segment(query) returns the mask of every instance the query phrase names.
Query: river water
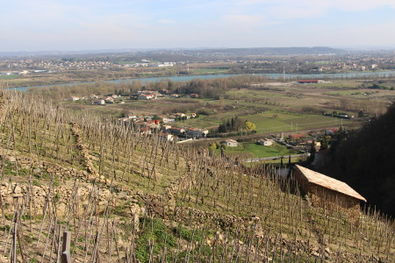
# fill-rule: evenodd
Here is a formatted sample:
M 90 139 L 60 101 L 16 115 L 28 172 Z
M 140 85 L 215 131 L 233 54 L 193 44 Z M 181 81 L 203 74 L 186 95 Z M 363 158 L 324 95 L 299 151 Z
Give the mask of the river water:
M 143 83 L 154 82 L 159 82 L 165 80 L 170 80 L 176 82 L 181 82 L 188 81 L 196 79 L 210 79 L 225 78 L 237 76 L 260 76 L 275 80 L 282 79 L 288 80 L 307 79 L 342 79 L 365 78 L 382 78 L 395 77 L 395 71 L 377 71 L 373 72 L 359 72 L 337 73 L 308 74 L 292 74 L 270 73 L 248 74 L 213 74 L 193 75 L 171 76 L 166 76 L 143 78 L 132 78 L 101 81 L 107 83 L 130 83 L 134 81 L 139 81 Z M 70 86 L 82 84 L 91 84 L 96 82 L 68 82 L 70 83 L 65 83 L 49 85 L 33 86 L 27 86 L 12 88 L 13 89 L 21 91 L 25 91 L 31 88 L 38 88 L 58 86 Z

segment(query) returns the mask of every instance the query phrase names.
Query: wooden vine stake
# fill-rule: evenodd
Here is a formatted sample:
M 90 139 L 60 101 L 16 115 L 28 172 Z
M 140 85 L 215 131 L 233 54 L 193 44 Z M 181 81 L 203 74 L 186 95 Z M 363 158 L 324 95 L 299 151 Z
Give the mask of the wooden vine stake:
M 70 246 L 71 237 L 71 233 L 69 231 L 65 231 L 64 233 L 63 231 L 63 239 L 62 248 L 61 263 L 71 263 Z
M 12 240 L 11 257 L 11 263 L 16 263 L 17 261 L 17 238 L 18 220 L 18 211 L 16 211 L 14 217 L 14 224 L 12 236 Z

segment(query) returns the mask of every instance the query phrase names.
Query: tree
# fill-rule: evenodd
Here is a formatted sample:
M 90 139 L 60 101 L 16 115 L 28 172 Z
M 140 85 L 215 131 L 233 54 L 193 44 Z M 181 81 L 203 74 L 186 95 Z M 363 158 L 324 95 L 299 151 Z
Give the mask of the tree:
M 395 104 L 392 104 L 386 113 L 377 118 L 373 119 L 357 131 L 340 133 L 336 144 L 332 144 L 332 161 L 324 169 L 328 172 L 327 174 L 344 181 L 354 188 L 363 196 L 368 200 L 369 204 L 374 205 L 384 212 L 395 217 L 395 197 L 394 193 L 395 185 L 395 180 L 393 164 L 393 160 L 395 160 Z
M 209 150 L 209 155 L 212 156 L 213 156 L 213 155 L 215 151 L 218 147 L 219 146 L 215 143 L 211 143 L 213 144 L 210 144 L 208 148 Z
M 316 143 L 313 139 L 313 142 L 311 144 L 310 155 L 308 159 L 308 162 L 311 163 L 314 161 L 316 152 Z
M 255 131 L 256 129 L 256 124 L 250 121 L 245 121 L 245 130 L 250 131 Z
M 152 118 L 152 120 L 162 120 L 158 115 L 154 115 Z

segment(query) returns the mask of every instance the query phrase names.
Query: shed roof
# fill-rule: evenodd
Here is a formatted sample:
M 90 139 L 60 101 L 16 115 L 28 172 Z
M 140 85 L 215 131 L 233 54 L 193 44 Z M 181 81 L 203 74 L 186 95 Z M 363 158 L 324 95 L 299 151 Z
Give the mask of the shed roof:
M 325 175 L 314 171 L 302 166 L 296 164 L 296 168 L 305 176 L 309 183 L 312 183 L 329 189 L 360 200 L 367 202 L 367 200 L 347 184 L 346 183 L 341 181 Z

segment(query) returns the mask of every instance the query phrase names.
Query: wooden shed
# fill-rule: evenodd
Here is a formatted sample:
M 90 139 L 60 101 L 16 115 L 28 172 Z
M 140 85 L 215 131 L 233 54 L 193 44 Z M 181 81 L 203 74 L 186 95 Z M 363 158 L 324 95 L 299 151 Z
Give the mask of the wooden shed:
M 328 209 L 334 209 L 338 210 L 340 209 L 352 216 L 357 216 L 360 212 L 360 202 L 367 202 L 367 200 L 352 188 L 344 182 L 314 171 L 305 167 L 298 165 L 296 165 L 293 175 L 299 186 L 301 193 L 308 196 L 313 206 L 319 206 Z

